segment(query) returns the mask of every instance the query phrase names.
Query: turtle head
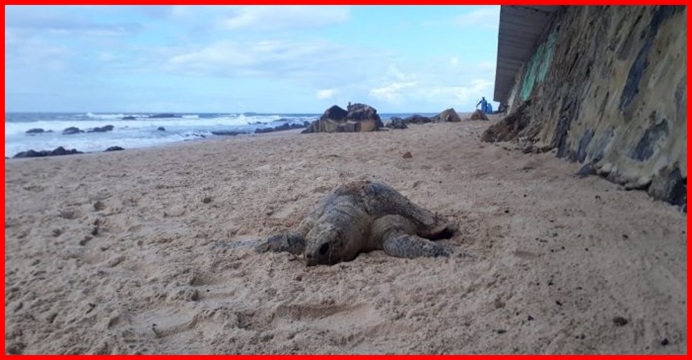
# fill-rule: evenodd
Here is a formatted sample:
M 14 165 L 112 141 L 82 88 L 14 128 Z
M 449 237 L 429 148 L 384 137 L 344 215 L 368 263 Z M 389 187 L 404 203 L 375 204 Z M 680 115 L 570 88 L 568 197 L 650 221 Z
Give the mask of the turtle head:
M 316 225 L 307 235 L 305 251 L 305 259 L 307 267 L 321 264 L 326 265 L 331 265 L 342 261 L 349 258 L 348 254 L 345 254 L 343 232 L 339 231 L 336 227 L 331 224 L 326 223 Z

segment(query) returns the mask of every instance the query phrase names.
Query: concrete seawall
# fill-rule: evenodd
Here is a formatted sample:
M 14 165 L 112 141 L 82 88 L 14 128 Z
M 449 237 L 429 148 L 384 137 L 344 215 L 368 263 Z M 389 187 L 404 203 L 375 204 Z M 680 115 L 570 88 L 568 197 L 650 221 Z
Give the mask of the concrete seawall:
M 558 157 L 591 165 L 595 172 L 628 188 L 645 190 L 654 198 L 678 205 L 686 204 L 687 148 L 686 100 L 687 94 L 686 63 L 686 6 L 568 6 L 558 10 L 541 34 L 530 57 L 515 75 L 513 88 L 506 99 L 495 99 L 508 106 L 508 113 L 520 109 L 521 126 L 513 125 L 511 139 L 516 140 L 526 152 L 555 150 Z

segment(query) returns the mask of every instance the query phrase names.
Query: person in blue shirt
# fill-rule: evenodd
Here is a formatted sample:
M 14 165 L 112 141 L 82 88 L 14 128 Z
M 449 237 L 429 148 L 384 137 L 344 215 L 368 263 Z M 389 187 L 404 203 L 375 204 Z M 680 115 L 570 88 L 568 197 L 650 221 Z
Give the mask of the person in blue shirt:
M 476 106 L 477 108 L 479 104 L 480 106 L 481 104 L 481 111 L 484 111 L 482 112 L 487 113 L 487 107 L 488 103 L 485 98 L 486 97 L 482 97 L 482 98 Z

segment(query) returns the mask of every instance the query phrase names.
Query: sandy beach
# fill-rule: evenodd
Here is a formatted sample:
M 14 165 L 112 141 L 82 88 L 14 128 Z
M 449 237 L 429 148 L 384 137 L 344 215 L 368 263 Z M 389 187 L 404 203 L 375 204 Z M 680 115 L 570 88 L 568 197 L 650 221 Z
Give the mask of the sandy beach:
M 369 133 L 302 134 L 298 131 L 185 143 L 164 147 L 46 158 L 6 160 L 5 271 L 6 353 L 42 354 L 225 353 L 685 353 L 687 348 L 687 271 L 686 214 L 667 203 L 652 200 L 644 191 L 628 191 L 599 177 L 573 178 L 580 165 L 558 159 L 552 154 L 524 154 L 507 144 L 480 143 L 479 138 L 489 121 L 411 125 L 409 129 Z M 332 188 L 353 180 L 377 180 L 389 184 L 416 203 L 453 221 L 460 229 L 450 240 L 439 240 L 456 251 L 452 258 L 398 259 L 377 251 L 359 255 L 355 260 L 331 266 L 306 267 L 300 258 L 284 253 L 254 253 L 253 240 L 292 228 Z

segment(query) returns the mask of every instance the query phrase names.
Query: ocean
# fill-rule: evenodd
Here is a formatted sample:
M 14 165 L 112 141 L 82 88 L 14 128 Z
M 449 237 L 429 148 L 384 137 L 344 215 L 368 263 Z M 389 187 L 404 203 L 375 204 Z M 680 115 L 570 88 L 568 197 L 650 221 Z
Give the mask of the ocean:
M 11 157 L 20 152 L 31 150 L 52 150 L 61 146 L 68 150 L 73 149 L 84 152 L 99 152 L 113 146 L 119 146 L 126 149 L 148 147 L 198 139 L 220 137 L 213 135 L 211 131 L 233 131 L 253 133 L 257 129 L 274 127 L 286 124 L 301 124 L 306 121 L 310 122 L 319 118 L 321 114 L 272 114 L 250 113 L 180 113 L 168 114 L 176 117 L 155 118 L 156 113 L 6 113 L 5 124 L 5 157 Z M 70 127 L 76 127 L 85 132 L 65 136 L 62 131 Z M 379 114 L 385 123 L 393 116 L 405 117 L 412 114 Z M 88 132 L 92 129 L 112 125 L 114 130 L 105 132 Z M 32 134 L 26 133 L 32 129 L 43 129 L 44 133 Z M 436 114 L 420 113 L 429 117 Z M 162 126 L 166 131 L 157 130 Z

